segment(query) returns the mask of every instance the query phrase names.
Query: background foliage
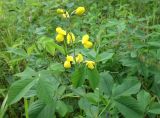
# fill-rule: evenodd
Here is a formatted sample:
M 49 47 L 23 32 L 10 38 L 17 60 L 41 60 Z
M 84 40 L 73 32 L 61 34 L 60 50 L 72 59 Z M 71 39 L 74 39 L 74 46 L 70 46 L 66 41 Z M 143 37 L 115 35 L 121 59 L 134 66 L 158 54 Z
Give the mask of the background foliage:
M 9 118 L 19 118 L 23 117 L 30 118 L 44 118 L 63 117 L 67 118 L 71 117 L 78 118 L 104 118 L 108 117 L 115 118 L 158 118 L 160 113 L 160 39 L 160 0 L 1 0 L 0 3 L 0 98 L 1 102 L 0 117 Z M 63 63 L 65 59 L 65 51 L 62 45 L 57 44 L 55 40 L 56 35 L 55 30 L 57 26 L 63 26 L 67 29 L 69 26 L 75 34 L 76 38 L 76 52 L 80 52 L 84 55 L 86 59 L 92 59 L 98 64 L 94 71 L 87 70 L 83 65 L 68 70 L 63 68 Z M 73 16 L 70 23 L 57 15 L 56 8 L 64 8 L 70 13 L 79 6 L 83 6 L 87 9 L 85 13 L 82 17 Z M 94 49 L 87 50 L 78 44 L 85 33 L 89 34 L 94 45 Z M 71 45 L 68 49 L 69 54 L 73 52 L 73 48 Z

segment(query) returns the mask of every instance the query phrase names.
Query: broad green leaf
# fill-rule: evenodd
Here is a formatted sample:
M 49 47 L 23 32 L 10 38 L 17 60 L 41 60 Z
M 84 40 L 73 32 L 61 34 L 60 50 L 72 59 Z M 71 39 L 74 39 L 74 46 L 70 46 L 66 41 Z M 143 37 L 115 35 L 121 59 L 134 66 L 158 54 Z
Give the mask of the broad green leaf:
M 62 53 L 63 54 L 65 54 L 65 52 L 62 46 L 60 46 L 53 41 L 54 40 L 48 37 L 44 37 L 46 36 L 42 37 L 41 37 L 38 42 L 38 44 L 42 45 L 43 49 L 47 49 L 45 50 L 47 51 L 52 55 L 54 55 L 55 49 L 56 49 Z
M 83 85 L 85 79 L 84 72 L 85 72 L 83 67 L 77 67 L 73 73 L 72 72 L 71 80 L 74 87 L 78 87 Z
M 105 62 L 110 59 L 111 59 L 114 53 L 106 52 L 102 52 L 104 53 L 99 54 L 96 60 L 97 62 L 101 61 Z
M 120 112 L 126 117 L 124 118 L 143 118 L 143 113 L 141 109 L 139 108 L 141 108 L 138 103 L 137 100 L 132 97 L 128 96 L 122 96 L 124 97 L 120 97 L 116 99 L 115 100 L 115 107 L 117 107 Z
M 27 54 L 24 49 L 20 48 L 8 48 L 8 52 L 11 53 L 12 53 L 19 56 L 26 57 L 27 57 Z
M 92 102 L 90 103 L 95 104 L 99 102 L 100 101 L 99 94 L 93 93 L 87 93 L 85 96 L 89 102 Z
M 68 111 L 69 113 L 69 109 L 67 105 L 62 101 L 57 101 L 56 104 L 56 112 L 57 110 L 59 114 L 63 117 L 65 116 Z
M 113 95 L 114 97 L 123 96 L 128 96 L 132 94 L 135 94 L 140 90 L 141 84 L 136 78 L 132 79 L 126 79 L 125 82 L 124 80 L 122 84 L 115 86 L 114 87 L 112 93 L 113 91 Z
M 15 74 L 15 76 L 22 77 L 20 78 L 26 79 L 30 79 L 35 76 L 36 76 L 36 72 L 31 68 L 27 67 L 23 72 Z
M 53 101 L 46 105 L 45 103 L 39 100 L 38 100 L 34 102 L 29 106 L 29 111 L 28 109 L 29 114 L 29 118 L 56 118 L 54 114 L 55 112 L 55 103 Z
M 99 86 L 100 92 L 104 92 L 106 95 L 111 96 L 112 92 L 112 89 L 114 82 L 112 77 L 108 72 L 104 72 L 100 74 L 100 81 Z
M 55 48 L 64 55 L 65 55 L 65 51 L 63 47 L 58 45 L 59 44 L 54 43 Z
M 160 114 L 160 103 L 159 103 L 153 102 L 155 103 L 152 103 L 150 107 L 148 112 L 155 114 Z
M 127 57 L 123 57 L 120 61 L 121 62 L 123 66 L 132 67 L 134 67 L 138 65 L 139 64 L 137 60 Z
M 65 70 L 63 66 L 63 64 L 59 63 L 54 63 L 52 64 L 47 68 L 56 74 L 57 73 L 64 72 Z
M 146 108 L 150 103 L 151 102 L 151 98 L 150 94 L 143 90 L 142 90 L 138 93 L 137 98 L 137 100 L 141 107 L 142 107 L 143 111 L 144 113 L 146 109 Z
M 98 110 L 98 107 L 91 105 L 87 99 L 83 98 L 81 98 L 78 103 L 80 108 L 83 110 L 85 111 L 83 112 L 85 112 L 87 117 L 90 118 L 98 117 L 98 112 L 99 114 Z
M 99 74 L 96 68 L 95 68 L 92 70 L 88 69 L 87 72 L 89 82 L 92 89 L 94 89 L 98 86 L 99 82 L 99 77 L 100 79 Z
M 24 96 L 35 83 L 36 81 L 36 79 L 21 79 L 23 80 L 19 80 L 12 84 L 9 90 L 8 95 L 9 96 L 7 101 L 9 105 L 15 103 L 21 99 L 23 96 L 24 98 Z
M 46 46 L 46 51 L 52 55 L 53 57 L 55 53 L 55 49 L 54 44 L 50 43 L 47 43 Z
M 37 94 L 40 100 L 41 100 L 47 104 L 51 102 L 52 101 L 53 101 L 54 86 L 54 83 L 53 83 L 46 78 L 40 78 L 37 84 Z

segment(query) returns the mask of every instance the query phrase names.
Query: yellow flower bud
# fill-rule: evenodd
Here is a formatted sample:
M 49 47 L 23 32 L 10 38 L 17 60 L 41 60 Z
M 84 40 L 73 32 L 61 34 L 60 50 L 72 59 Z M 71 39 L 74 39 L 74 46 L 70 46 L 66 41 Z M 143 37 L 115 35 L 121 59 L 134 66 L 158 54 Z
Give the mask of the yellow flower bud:
M 83 55 L 82 54 L 78 54 L 76 58 L 76 62 L 78 62 L 79 63 L 83 61 Z
M 85 48 L 91 48 L 93 45 L 93 43 L 89 41 L 87 41 L 84 45 Z
M 73 33 L 71 32 L 70 31 L 67 35 L 67 44 L 73 43 L 75 41 L 75 37 Z
M 71 68 L 71 63 L 69 61 L 65 61 L 64 63 L 64 67 L 67 68 Z
M 73 57 L 68 55 L 67 54 L 66 61 L 72 62 L 73 61 Z
M 88 36 L 87 34 L 83 36 L 82 39 L 82 44 L 85 44 L 89 39 L 89 34 Z
M 62 27 L 58 27 L 57 26 L 56 31 L 58 34 L 66 35 L 66 31 L 61 28 Z
M 64 18 L 69 18 L 70 17 L 68 12 L 66 10 L 66 13 L 63 13 L 62 16 Z
M 83 7 L 78 7 L 75 11 L 76 16 L 77 15 L 81 15 L 85 12 L 85 8 Z
M 62 9 L 57 9 L 57 13 L 59 14 L 63 14 L 65 11 Z
M 86 65 L 89 69 L 93 70 L 91 69 L 94 69 L 95 65 L 95 62 L 93 61 L 86 61 Z
M 62 42 L 64 39 L 64 35 L 60 34 L 57 34 L 56 39 L 57 42 Z

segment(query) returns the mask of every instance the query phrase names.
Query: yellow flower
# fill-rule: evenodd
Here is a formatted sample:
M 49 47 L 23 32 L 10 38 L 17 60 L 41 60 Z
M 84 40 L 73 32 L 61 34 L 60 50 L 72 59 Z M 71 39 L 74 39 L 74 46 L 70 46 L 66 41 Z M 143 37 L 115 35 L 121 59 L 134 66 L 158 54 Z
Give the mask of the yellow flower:
M 85 8 L 83 7 L 79 7 L 75 10 L 75 14 L 80 15 L 81 15 L 85 12 Z
M 91 48 L 93 45 L 93 43 L 89 41 L 88 41 L 84 43 L 84 47 L 87 48 Z
M 87 34 L 83 36 L 82 39 L 82 44 L 83 44 L 85 48 L 90 48 L 94 45 L 93 44 L 90 40 L 89 42 L 89 34 L 88 36 Z
M 64 63 L 64 67 L 67 68 L 71 68 L 71 64 L 70 61 L 65 61 Z
M 73 57 L 68 55 L 67 54 L 66 61 L 72 62 L 73 61 Z
M 66 13 L 63 13 L 62 16 L 64 18 L 69 18 L 70 17 L 68 12 L 66 10 Z
M 89 39 L 89 34 L 88 36 L 87 34 L 83 36 L 82 39 L 82 44 L 85 44 Z
M 70 31 L 67 35 L 67 44 L 73 43 L 75 41 L 75 37 L 73 33 L 71 32 Z
M 78 54 L 76 58 L 76 62 L 78 62 L 79 63 L 83 61 L 83 55 L 82 54 Z
M 94 69 L 95 65 L 95 62 L 93 61 L 86 61 L 86 65 L 89 69 L 93 70 L 91 69 Z
M 62 42 L 64 39 L 64 35 L 60 34 L 57 34 L 56 39 L 57 42 Z
M 66 31 L 61 28 L 62 27 L 58 27 L 57 26 L 56 31 L 58 34 L 66 35 Z
M 57 13 L 59 14 L 63 14 L 65 11 L 62 9 L 57 9 Z

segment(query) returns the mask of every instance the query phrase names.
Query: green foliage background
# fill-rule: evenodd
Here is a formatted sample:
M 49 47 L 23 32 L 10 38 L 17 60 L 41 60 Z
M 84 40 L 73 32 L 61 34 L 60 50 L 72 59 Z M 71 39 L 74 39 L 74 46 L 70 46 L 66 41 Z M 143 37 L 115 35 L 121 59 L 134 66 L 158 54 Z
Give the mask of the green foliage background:
M 0 3 L 0 100 L 1 102 L 0 117 L 9 118 L 49 118 L 58 117 L 71 118 L 122 118 L 158 118 L 160 113 L 160 26 L 160 0 L 1 0 Z M 56 34 L 55 30 L 57 26 L 62 26 L 66 29 L 71 29 L 74 33 L 76 37 L 76 53 L 80 52 L 84 55 L 86 59 L 90 59 L 96 62 L 96 68 L 92 71 L 88 70 L 83 64 L 78 67 L 74 67 L 68 70 L 63 68 L 63 63 L 65 59 L 65 51 L 62 45 L 56 43 L 55 38 Z M 61 18 L 56 12 L 57 7 L 65 9 L 70 13 L 80 6 L 84 6 L 87 10 L 83 16 L 73 16 L 70 22 Z M 81 38 L 85 33 L 89 34 L 94 45 L 93 49 L 89 50 L 84 49 L 80 44 Z M 73 54 L 73 46 L 68 46 L 68 53 Z

